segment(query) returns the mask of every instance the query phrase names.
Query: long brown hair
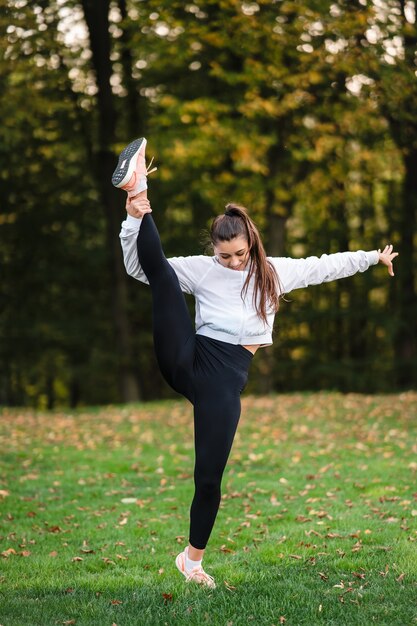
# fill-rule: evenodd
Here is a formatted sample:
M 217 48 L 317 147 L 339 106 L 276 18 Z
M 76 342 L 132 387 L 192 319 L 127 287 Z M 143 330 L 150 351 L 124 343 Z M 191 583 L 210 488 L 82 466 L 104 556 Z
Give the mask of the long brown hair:
M 241 292 L 242 298 L 246 295 L 252 276 L 254 276 L 254 286 L 253 303 L 260 318 L 267 324 L 267 310 L 272 309 L 275 313 L 279 307 L 279 278 L 275 269 L 266 256 L 260 234 L 256 226 L 249 216 L 245 207 L 232 203 L 228 203 L 224 214 L 218 216 L 213 220 L 210 231 L 210 238 L 213 246 L 222 241 L 230 241 L 239 236 L 244 236 L 248 243 L 250 259 L 249 271 Z

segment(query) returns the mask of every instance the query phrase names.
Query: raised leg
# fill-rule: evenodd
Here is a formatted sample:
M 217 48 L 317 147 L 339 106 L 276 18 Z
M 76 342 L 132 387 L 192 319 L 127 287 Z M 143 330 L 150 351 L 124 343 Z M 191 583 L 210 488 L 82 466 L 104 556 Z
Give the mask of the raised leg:
M 153 305 L 153 328 L 155 352 L 162 374 L 170 385 L 174 387 L 174 376 L 180 357 L 182 364 L 186 362 L 191 369 L 193 363 L 195 340 L 195 331 L 184 296 L 181 290 L 177 276 L 165 257 L 158 232 L 152 216 L 148 213 L 143 218 L 137 241 L 138 254 L 141 265 L 147 277 L 152 291 Z M 175 389 L 187 395 L 186 389 Z

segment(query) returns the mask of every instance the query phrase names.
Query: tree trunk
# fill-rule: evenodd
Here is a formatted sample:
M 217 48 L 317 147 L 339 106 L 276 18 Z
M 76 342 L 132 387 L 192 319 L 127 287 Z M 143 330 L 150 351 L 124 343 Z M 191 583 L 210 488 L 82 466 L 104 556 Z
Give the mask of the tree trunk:
M 139 400 L 139 390 L 133 366 L 130 323 L 127 314 L 127 278 L 123 265 L 118 237 L 120 216 L 116 210 L 121 204 L 121 194 L 110 183 L 116 160 L 112 147 L 115 141 L 116 114 L 110 80 L 112 70 L 108 16 L 110 0 L 95 1 L 91 0 L 81 0 L 90 38 L 92 58 L 97 80 L 98 130 L 96 158 L 94 171 L 106 220 L 107 249 L 109 256 L 109 281 L 111 291 L 112 307 L 119 372 L 119 387 L 122 400 L 126 402 Z
M 269 188 L 266 195 L 267 208 L 266 209 L 267 220 L 266 241 L 266 250 L 268 256 L 283 256 L 285 245 L 285 235 L 287 216 L 281 215 L 274 212 L 275 198 L 275 193 L 273 189 Z M 257 392 L 261 394 L 271 393 L 274 389 L 275 351 L 273 345 L 265 350 L 262 356 L 262 363 L 260 367 L 261 376 L 258 383 Z M 271 157 L 271 160 L 276 157 Z
M 391 94 L 391 83 L 387 84 L 387 96 L 381 107 L 389 122 L 393 140 L 402 152 L 405 171 L 403 183 L 403 205 L 399 220 L 399 241 L 398 250 L 400 254 L 395 270 L 398 283 L 398 310 L 399 316 L 395 342 L 395 349 L 397 364 L 397 381 L 401 387 L 406 388 L 416 385 L 417 367 L 417 322 L 417 314 L 415 298 L 415 259 L 413 239 L 415 235 L 417 206 L 417 128 L 415 122 L 417 95 L 415 79 L 415 54 L 417 43 L 417 30 L 408 23 L 406 16 L 406 3 L 400 0 L 399 5 L 402 17 L 402 33 L 404 52 L 404 59 L 400 69 L 404 87 L 400 93 Z
M 118 0 L 119 7 L 122 18 L 120 44 L 121 49 L 120 58 L 123 74 L 123 84 L 127 93 L 123 109 L 125 113 L 127 134 L 131 140 L 138 136 L 144 135 L 144 118 L 143 111 L 140 112 L 139 108 L 144 109 L 145 103 L 145 99 L 141 97 L 137 89 L 136 82 L 132 74 L 133 65 L 132 52 L 132 46 L 130 38 L 130 30 L 126 27 L 129 19 L 126 3 L 126 0 Z M 139 107 L 139 99 L 141 99 L 141 107 Z
M 400 235 L 399 250 L 400 254 L 395 271 L 398 282 L 399 318 L 398 330 L 395 341 L 398 383 L 403 387 L 415 386 L 417 374 L 416 370 L 417 352 L 416 348 L 417 326 L 417 314 L 415 296 L 415 280 L 413 239 L 415 234 L 417 207 L 417 150 L 406 152 L 404 160 L 405 168 L 405 174 L 403 192 L 403 206 L 400 219 Z
M 368 354 L 373 345 L 369 338 L 372 334 L 369 324 L 369 315 L 370 311 L 369 302 L 369 274 L 361 276 L 361 281 L 357 283 L 353 282 L 351 286 L 349 304 L 349 327 L 348 331 L 349 345 L 348 355 L 352 361 L 358 363 L 363 368 L 368 358 Z M 359 215 L 360 219 L 360 223 L 358 235 L 360 241 L 365 242 L 365 223 L 367 218 L 373 211 L 373 190 L 371 186 L 369 189 L 369 200 L 365 202 L 361 205 Z M 357 380 L 355 376 L 354 391 L 364 391 L 369 383 L 365 378 L 365 385 L 361 382 L 365 377 L 360 376 Z

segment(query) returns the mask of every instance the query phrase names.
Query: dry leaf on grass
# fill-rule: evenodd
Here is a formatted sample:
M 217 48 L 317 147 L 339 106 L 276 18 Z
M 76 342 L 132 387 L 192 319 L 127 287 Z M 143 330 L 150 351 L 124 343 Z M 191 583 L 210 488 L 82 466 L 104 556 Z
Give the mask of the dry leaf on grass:
M 170 600 L 171 602 L 173 598 L 172 594 L 168 593 L 163 593 L 162 595 L 164 599 L 164 604 L 167 604 Z

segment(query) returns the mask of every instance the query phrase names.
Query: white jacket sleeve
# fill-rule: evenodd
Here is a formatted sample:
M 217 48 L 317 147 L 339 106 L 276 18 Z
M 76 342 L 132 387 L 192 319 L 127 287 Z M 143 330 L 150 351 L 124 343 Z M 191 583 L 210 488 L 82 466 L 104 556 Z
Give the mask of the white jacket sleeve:
M 123 253 L 125 267 L 128 274 L 134 278 L 146 284 L 150 284 L 140 264 L 137 248 L 137 239 L 142 220 L 129 215 L 126 219 L 122 222 L 120 236 L 121 245 Z M 190 294 L 194 294 L 196 285 L 201 281 L 201 275 L 208 258 L 203 256 L 191 256 L 187 257 L 175 257 L 166 259 L 173 268 L 179 280 L 182 291 Z
M 282 293 L 288 293 L 292 290 L 335 280 L 351 276 L 358 272 L 365 272 L 370 266 L 379 263 L 379 256 L 376 250 L 368 252 L 360 250 L 355 252 L 343 252 L 328 255 L 324 254 L 320 257 L 313 256 L 306 258 L 296 259 L 283 257 L 269 258 L 277 271 L 280 282 Z

